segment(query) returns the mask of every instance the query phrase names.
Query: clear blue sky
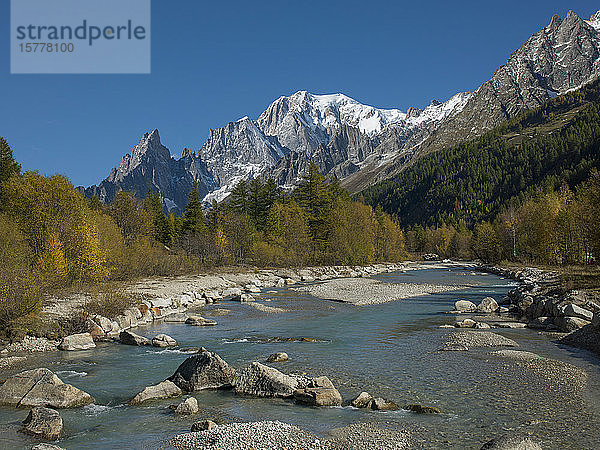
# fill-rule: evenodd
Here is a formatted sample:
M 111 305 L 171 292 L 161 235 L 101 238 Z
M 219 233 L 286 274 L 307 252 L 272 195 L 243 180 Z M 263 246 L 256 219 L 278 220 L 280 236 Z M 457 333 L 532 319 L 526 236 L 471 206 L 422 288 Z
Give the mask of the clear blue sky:
M 532 34 L 548 24 L 554 12 L 564 17 L 570 8 L 586 20 L 600 5 L 590 1 L 527 0 L 494 2 L 404 1 L 248 1 L 152 0 L 152 73 L 148 75 L 11 75 L 9 64 L 9 0 L 1 0 L 0 25 L 4 42 L 0 46 L 0 134 L 6 138 L 24 169 L 48 174 L 63 173 L 77 186 L 99 183 L 146 132 L 158 127 L 163 143 L 177 156 L 186 145 L 194 151 L 202 146 L 210 128 L 216 128 L 246 115 L 254 119 L 275 99 L 302 89 L 315 93 L 341 92 L 362 102 L 379 107 L 395 107 L 405 110 L 410 106 L 424 107 L 433 99 L 445 100 L 456 92 L 473 90 L 484 81 Z

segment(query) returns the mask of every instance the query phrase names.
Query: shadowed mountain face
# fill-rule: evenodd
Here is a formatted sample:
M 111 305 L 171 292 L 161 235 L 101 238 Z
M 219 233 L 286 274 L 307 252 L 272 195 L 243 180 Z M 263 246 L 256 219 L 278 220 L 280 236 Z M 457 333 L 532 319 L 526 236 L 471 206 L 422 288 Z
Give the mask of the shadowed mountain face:
M 282 186 L 289 188 L 298 183 L 311 161 L 323 172 L 342 181 L 342 185 L 352 192 L 357 192 L 372 184 L 395 174 L 416 161 L 420 155 L 446 148 L 461 141 L 478 136 L 524 111 L 537 107 L 552 97 L 576 88 L 597 78 L 600 71 L 600 11 L 586 22 L 571 11 L 564 20 L 555 15 L 548 25 L 529 38 L 492 77 L 472 93 L 460 93 L 443 103 L 434 101 L 423 110 L 411 107 L 406 113 L 396 109 L 383 110 L 362 104 L 342 94 L 316 95 L 303 91 L 276 100 L 255 120 L 244 118 L 218 129 L 210 130 L 209 137 L 196 154 L 185 149 L 180 159 L 174 159 L 160 141 L 157 130 L 143 136 L 139 143 L 100 184 L 83 190 L 87 196 L 96 195 L 104 202 L 110 201 L 119 190 L 129 191 L 142 198 L 150 189 L 160 193 L 165 209 L 180 213 L 187 202 L 187 195 L 194 183 L 198 183 L 201 195 L 208 201 L 224 199 L 239 180 L 257 177 L 272 177 Z
M 204 196 L 214 189 L 215 185 L 205 163 L 193 153 L 185 148 L 180 159 L 174 159 L 167 148 L 161 144 L 158 129 L 150 133 L 145 133 L 132 151 L 124 156 L 119 166 L 112 169 L 110 175 L 97 186 L 92 186 L 83 190 L 84 194 L 89 197 L 95 195 L 104 203 L 111 202 L 118 191 L 132 192 L 137 198 L 144 198 L 149 191 L 160 193 L 161 199 L 166 210 L 172 210 L 176 213 L 181 213 L 187 202 L 187 197 L 194 184 L 198 183 L 200 195 Z

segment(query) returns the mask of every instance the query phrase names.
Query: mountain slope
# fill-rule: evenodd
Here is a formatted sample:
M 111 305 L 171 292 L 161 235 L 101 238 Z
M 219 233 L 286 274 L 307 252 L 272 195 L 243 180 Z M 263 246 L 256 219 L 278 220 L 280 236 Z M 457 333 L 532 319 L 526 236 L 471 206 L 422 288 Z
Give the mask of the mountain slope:
M 366 203 L 375 206 L 379 205 L 387 212 L 398 216 L 403 226 L 464 222 L 469 225 L 481 220 L 492 219 L 515 197 L 522 197 L 538 188 L 556 188 L 564 181 L 573 186 L 588 177 L 591 167 L 600 168 L 600 81 L 596 81 L 580 89 L 549 101 L 541 107 L 526 113 L 476 139 L 443 151 L 427 155 L 394 177 L 367 189 L 362 193 Z
M 522 47 L 512 53 L 506 64 L 498 69 L 491 79 L 482 84 L 470 97 L 463 108 L 456 114 L 445 119 L 425 142 L 419 146 L 409 160 L 426 153 L 439 150 L 464 140 L 478 136 L 525 111 L 538 107 L 550 98 L 581 86 L 597 78 L 600 72 L 600 12 L 595 14 L 587 23 L 571 10 L 563 21 L 556 14 L 548 26 L 543 28 L 526 41 Z M 400 170 L 407 165 L 406 155 L 399 155 L 397 159 L 382 167 L 374 174 L 374 178 L 366 178 L 359 175 L 345 179 L 342 185 L 353 192 L 357 192 L 372 183 L 387 178 Z

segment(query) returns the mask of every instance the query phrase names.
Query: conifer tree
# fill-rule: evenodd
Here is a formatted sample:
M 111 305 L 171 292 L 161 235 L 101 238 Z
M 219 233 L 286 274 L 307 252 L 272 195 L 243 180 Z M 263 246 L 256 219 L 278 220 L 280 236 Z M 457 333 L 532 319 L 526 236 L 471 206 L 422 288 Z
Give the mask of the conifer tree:
M 190 193 L 189 192 L 188 201 L 185 211 L 183 215 L 182 226 L 182 231 L 185 232 L 197 233 L 206 230 L 206 225 L 197 183 L 196 183 Z
M 2 185 L 11 177 L 16 174 L 19 174 L 21 168 L 19 164 L 15 161 L 13 155 L 12 150 L 4 138 L 0 136 L 0 211 L 3 203 L 1 198 L 2 192 Z

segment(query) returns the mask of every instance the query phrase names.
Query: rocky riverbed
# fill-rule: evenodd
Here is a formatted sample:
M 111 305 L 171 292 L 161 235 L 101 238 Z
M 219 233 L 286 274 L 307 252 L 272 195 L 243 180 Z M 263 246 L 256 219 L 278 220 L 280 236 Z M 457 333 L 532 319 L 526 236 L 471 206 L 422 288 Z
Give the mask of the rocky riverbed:
M 168 313 L 121 331 L 116 339 L 131 345 L 120 345 L 92 335 L 51 342 L 55 350 L 26 354 L 7 352 L 2 360 L 13 361 L 3 369 L 3 379 L 29 369 L 47 367 L 60 381 L 43 372 L 51 384 L 44 383 L 44 392 L 70 385 L 95 399 L 93 405 L 59 410 L 64 428 L 57 443 L 64 448 L 162 448 L 169 445 L 183 449 L 205 444 L 210 448 L 280 448 L 276 442 L 288 443 L 286 448 L 476 448 L 505 433 L 509 441 L 528 440 L 545 448 L 588 448 L 600 423 L 600 401 L 592 393 L 600 384 L 597 367 L 577 354 L 556 346 L 549 332 L 513 326 L 524 323 L 503 300 L 515 285 L 472 268 L 437 263 L 440 267 L 391 272 L 382 271 L 371 277 L 346 277 L 337 281 L 407 285 L 464 287 L 360 307 L 351 303 L 328 302 L 297 287 L 327 285 L 331 280 L 285 278 L 273 286 L 247 282 L 201 293 L 202 304 L 177 307 L 146 305 Z M 28 411 L 0 407 L 0 447 L 30 449 L 32 444 L 19 429 Z M 42 348 L 50 342 L 28 339 L 31 348 Z M 364 407 L 353 407 L 358 394 L 368 399 Z M 160 289 L 155 299 L 173 299 Z M 201 432 L 207 419 L 217 423 Z M 446 314 L 458 304 L 465 310 Z M 286 352 L 286 358 L 269 357 Z M 213 319 L 217 325 L 204 325 Z

